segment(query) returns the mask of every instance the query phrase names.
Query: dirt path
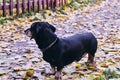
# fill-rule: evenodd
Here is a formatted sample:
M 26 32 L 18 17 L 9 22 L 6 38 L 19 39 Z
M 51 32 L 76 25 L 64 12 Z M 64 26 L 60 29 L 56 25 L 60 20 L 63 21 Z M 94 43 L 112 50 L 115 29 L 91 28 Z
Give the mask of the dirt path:
M 97 67 L 99 70 L 100 71 L 96 71 L 91 70 L 83 71 L 85 68 L 84 62 L 86 62 L 87 57 L 84 57 L 80 62 L 76 63 L 74 63 L 66 67 L 63 71 L 66 75 L 63 76 L 63 78 L 68 80 L 69 79 L 73 80 L 78 79 L 80 75 L 84 75 L 86 77 L 82 78 L 84 77 L 80 78 L 84 80 L 91 74 L 100 74 L 102 73 L 98 72 L 101 71 L 108 69 L 116 70 L 116 68 L 120 68 L 120 63 L 119 65 L 120 59 L 120 7 L 119 0 L 107 0 L 107 1 L 100 5 L 101 6 L 95 6 L 97 7 L 90 6 L 84 9 L 83 11 L 79 10 L 68 12 L 66 13 L 69 15 L 63 15 L 57 14 L 59 15 L 54 14 L 48 18 L 41 21 L 47 21 L 54 25 L 57 29 L 57 30 L 56 34 L 60 37 L 66 37 L 74 34 L 88 31 L 94 33 L 98 40 L 99 41 L 98 50 L 96 53 L 96 57 L 95 58 Z M 0 80 L 13 80 L 13 77 L 18 78 L 25 76 L 25 73 L 27 69 L 31 68 L 35 70 L 35 74 L 34 75 L 38 77 L 41 80 L 47 77 L 43 76 L 45 75 L 41 75 L 41 71 L 45 71 L 48 72 L 50 71 L 50 67 L 47 63 L 42 60 L 42 55 L 34 41 L 30 41 L 29 38 L 24 35 L 22 31 L 26 28 L 32 23 L 28 21 L 23 21 L 27 18 L 20 20 L 16 20 L 20 22 L 18 25 L 15 20 L 11 22 L 13 23 L 8 22 L 8 24 L 1 25 L 0 29 L 2 29 L 2 31 L 0 35 L 2 36 L 0 42 L 0 64 L 1 64 L 0 68 L 0 72 L 1 76 L 0 75 Z M 11 25 L 11 24 L 17 25 L 14 29 Z M 79 69 L 75 69 L 79 64 L 81 65 Z M 12 30 L 10 34 L 8 30 Z M 50 76 L 48 79 L 53 77 L 54 76 Z M 19 27 L 19 26 L 21 23 L 22 27 Z M 6 28 L 10 26 L 12 27 L 10 28 Z M 28 23 L 25 25 L 23 24 Z M 76 74 L 71 74 L 74 73 Z

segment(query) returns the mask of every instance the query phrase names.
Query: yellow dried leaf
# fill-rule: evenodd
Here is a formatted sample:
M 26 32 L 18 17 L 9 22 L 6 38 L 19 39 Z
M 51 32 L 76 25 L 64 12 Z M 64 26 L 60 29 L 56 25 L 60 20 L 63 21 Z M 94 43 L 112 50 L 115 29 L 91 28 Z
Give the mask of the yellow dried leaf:
M 28 69 L 26 74 L 29 76 L 33 76 L 34 72 L 34 70 L 33 69 L 29 69 L 29 71 Z
M 54 76 L 50 76 L 49 80 L 55 80 Z
M 34 56 L 30 54 L 26 54 L 25 57 L 29 59 L 33 58 Z
M 95 75 L 94 78 L 94 80 L 98 80 L 99 79 L 99 75 Z
M 14 26 L 19 26 L 19 22 L 18 21 L 14 21 Z
M 13 22 L 14 24 L 14 26 L 22 26 L 22 22 L 19 20 Z
M 79 63 L 74 67 L 77 69 L 79 69 L 81 66 L 81 64 Z
M 105 52 L 106 53 L 113 52 L 117 52 L 119 50 L 115 49 L 105 48 L 103 49 Z
M 116 63 L 112 60 L 110 59 L 106 61 L 109 61 L 107 62 Z
M 120 39 L 117 39 L 115 42 L 115 43 L 120 44 Z
M 99 18 L 96 18 L 95 21 L 98 22 L 99 22 Z
M 52 13 L 52 11 L 50 10 L 45 10 L 44 13 L 48 15 L 51 15 Z
M 68 72 L 63 72 L 64 75 L 69 76 L 71 74 Z
M 119 62 L 120 60 L 120 56 L 118 56 L 115 58 L 116 59 L 114 60 Z
M 96 75 L 91 74 L 89 77 L 88 76 L 86 80 L 94 80 L 95 76 Z
M 67 12 L 68 12 L 72 9 L 71 8 L 65 5 L 64 7 L 63 5 L 63 10 Z
M 26 71 L 25 78 L 26 79 L 27 79 L 31 77 L 33 77 L 34 73 L 34 70 L 33 69 L 29 69 Z
M 21 69 L 21 67 L 17 66 L 19 67 L 14 67 L 14 69 L 12 69 L 16 72 L 20 71 Z
M 9 30 L 16 30 L 15 27 L 16 26 L 13 26 L 9 27 Z
M 64 15 L 60 14 L 57 15 L 58 19 L 63 20 L 67 19 L 68 17 Z
M 79 73 L 79 75 L 85 75 L 85 72 L 83 71 L 78 71 Z
M 94 4 L 99 5 L 101 4 L 101 1 L 97 0 L 99 1 L 95 1 L 97 2 Z
M 6 75 L 6 73 L 0 73 L 0 76 Z
M 4 14 L 3 13 L 2 9 L 1 11 L 0 9 L 0 15 Z
M 96 71 L 95 74 L 97 76 L 102 75 L 104 71 L 105 70 L 100 70 L 100 69 Z
M 2 51 L 2 47 L 0 45 L 0 53 Z
M 21 23 L 25 20 L 23 18 L 19 18 L 16 20 L 20 23 Z
M 108 67 L 108 65 L 107 65 L 103 62 L 101 62 L 100 65 L 102 67 Z
M 99 70 L 96 68 L 97 67 L 91 66 L 87 68 L 90 70 L 95 71 Z
M 72 26 L 79 27 L 79 24 L 75 23 L 73 23 Z
M 21 35 L 17 33 L 15 34 L 14 35 L 15 39 L 21 38 L 20 37 Z
M 69 4 L 70 4 L 71 0 L 66 0 L 66 3 Z

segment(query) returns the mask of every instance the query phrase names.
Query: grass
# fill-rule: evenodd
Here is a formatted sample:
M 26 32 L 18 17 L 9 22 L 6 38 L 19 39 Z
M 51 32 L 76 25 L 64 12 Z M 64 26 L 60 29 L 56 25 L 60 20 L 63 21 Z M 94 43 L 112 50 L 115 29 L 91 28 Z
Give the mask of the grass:
M 79 9 L 80 8 L 88 5 L 92 3 L 95 3 L 99 1 L 105 1 L 103 0 L 71 0 L 70 4 L 67 5 L 75 9 Z
M 35 15 L 35 13 L 31 12 L 30 13 L 24 14 L 14 15 L 16 16 L 10 17 L 1 17 L 0 19 L 0 23 L 1 25 L 7 22 L 7 20 L 13 20 L 17 18 L 21 18 L 31 16 Z M 39 20 L 35 18 L 34 20 Z
M 6 23 L 8 19 L 9 20 L 14 20 L 11 18 L 0 18 L 0 24 Z
M 120 78 L 120 75 L 115 72 L 117 71 L 113 71 L 109 69 L 110 70 L 105 70 L 103 73 L 103 75 L 100 75 L 97 80 L 103 80 L 116 79 Z M 120 69 L 119 68 L 119 70 L 120 70 Z

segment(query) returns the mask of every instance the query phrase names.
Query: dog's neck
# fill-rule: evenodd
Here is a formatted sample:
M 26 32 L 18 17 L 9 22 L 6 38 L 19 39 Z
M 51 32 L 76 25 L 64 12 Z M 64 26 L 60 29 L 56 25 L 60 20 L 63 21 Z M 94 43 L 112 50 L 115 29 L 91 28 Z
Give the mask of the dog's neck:
M 35 38 L 35 40 L 38 46 L 41 50 L 41 51 L 45 51 L 44 52 L 49 48 L 51 47 L 56 43 L 58 39 L 56 35 L 52 32 L 48 31 L 44 32 L 46 33 L 40 34 Z
M 50 48 L 57 42 L 58 38 L 56 38 L 52 43 L 45 48 L 41 49 L 42 52 L 44 52 Z

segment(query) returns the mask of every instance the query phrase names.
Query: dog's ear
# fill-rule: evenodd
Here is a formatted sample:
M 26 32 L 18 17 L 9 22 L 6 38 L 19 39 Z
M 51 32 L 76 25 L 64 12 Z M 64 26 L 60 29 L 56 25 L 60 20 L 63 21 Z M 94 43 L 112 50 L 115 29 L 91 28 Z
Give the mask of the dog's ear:
M 54 32 L 56 31 L 56 28 L 52 25 L 47 22 L 46 23 L 50 29 Z

